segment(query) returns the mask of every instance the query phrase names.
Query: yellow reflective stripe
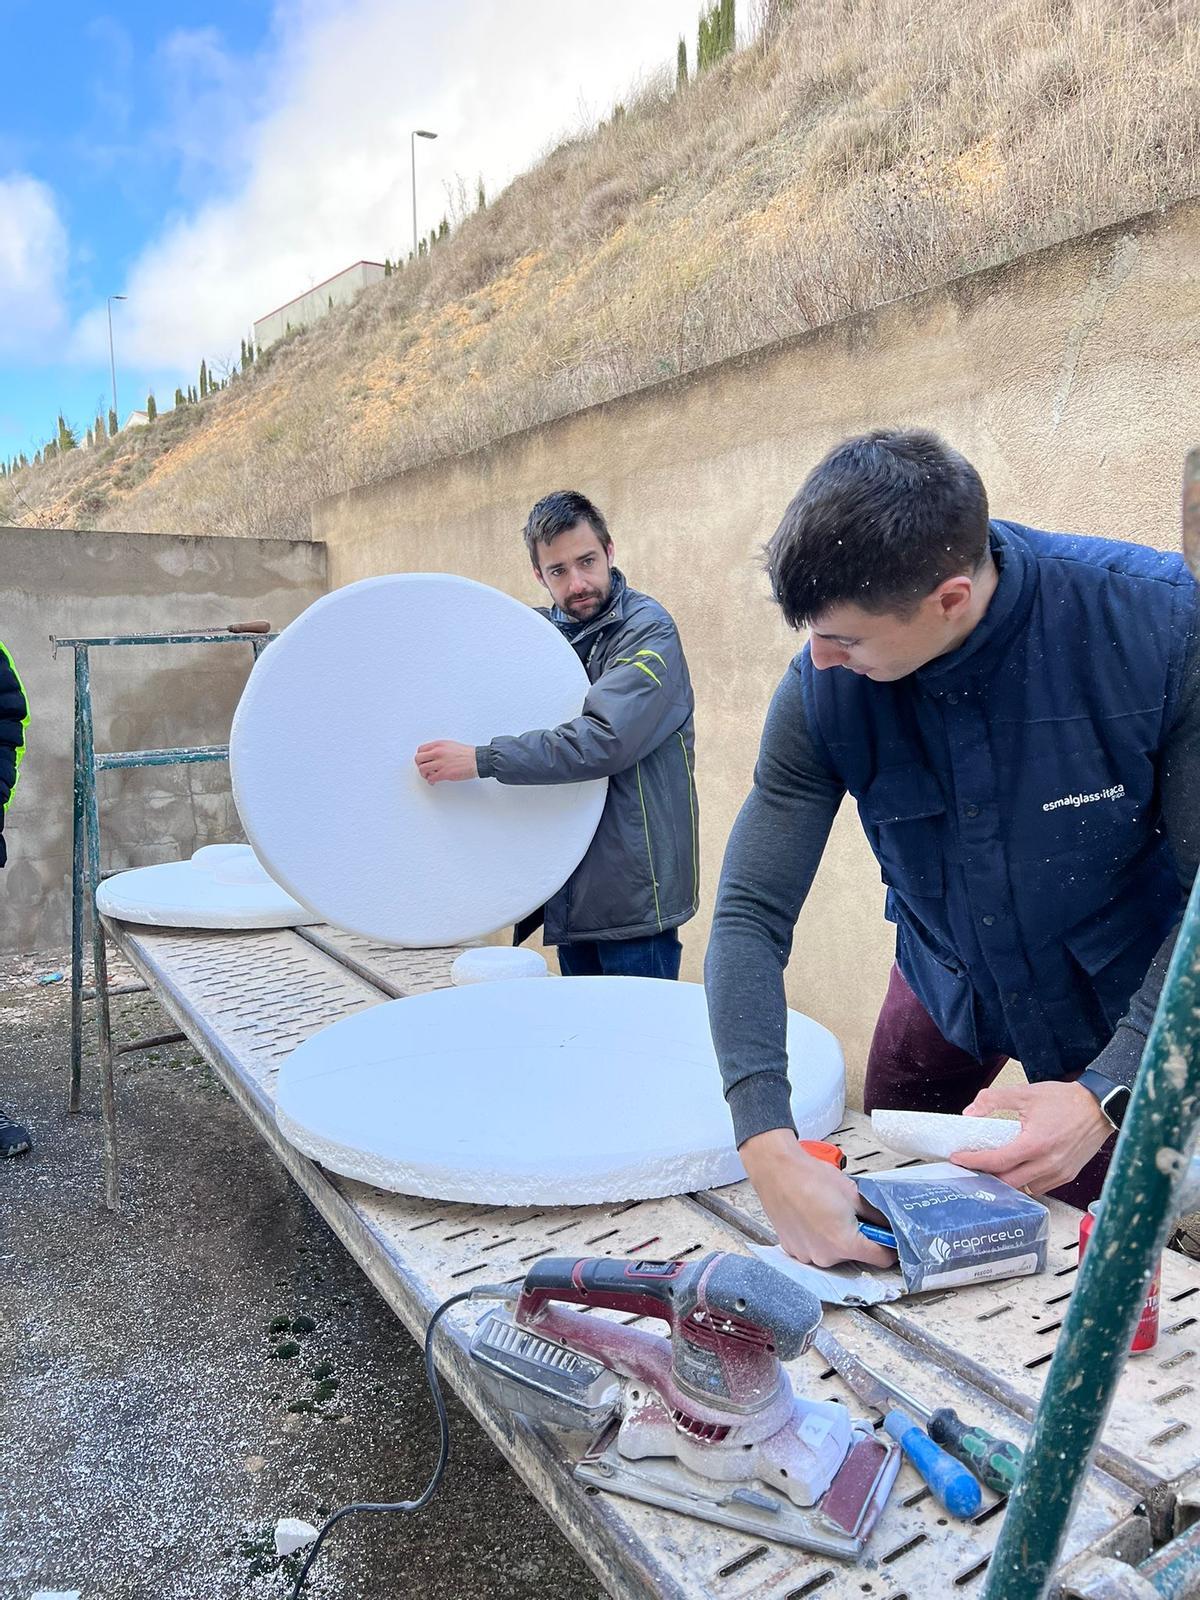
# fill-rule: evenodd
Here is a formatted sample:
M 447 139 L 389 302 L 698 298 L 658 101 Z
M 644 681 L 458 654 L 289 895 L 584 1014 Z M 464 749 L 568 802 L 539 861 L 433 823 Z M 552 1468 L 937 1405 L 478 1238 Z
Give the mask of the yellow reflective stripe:
M 654 867 L 648 824 L 648 820 L 640 772 L 640 762 L 635 764 L 639 798 L 641 806 L 647 853 L 659 931 L 663 931 L 656 875 Z
M 698 835 L 694 799 L 694 781 L 685 741 L 681 732 L 676 732 L 683 751 L 688 782 L 689 806 L 691 821 L 692 854 L 693 866 L 693 906 L 698 905 Z
M 661 682 L 651 669 L 642 662 L 629 658 L 617 658 L 617 664 L 628 664 L 643 672 L 652 679 L 657 686 L 661 687 Z
M 643 649 L 636 652 L 636 655 L 640 657 L 649 657 L 659 662 L 661 666 L 665 669 L 667 664 L 662 656 L 656 652 L 647 649 Z

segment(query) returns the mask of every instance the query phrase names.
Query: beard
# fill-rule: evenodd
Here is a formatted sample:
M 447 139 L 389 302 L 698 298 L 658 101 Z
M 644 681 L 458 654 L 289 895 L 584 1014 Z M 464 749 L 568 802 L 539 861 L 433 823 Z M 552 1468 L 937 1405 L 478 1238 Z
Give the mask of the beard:
M 607 601 L 611 588 L 611 584 L 607 591 L 594 590 L 585 595 L 571 599 L 563 607 L 567 614 L 576 620 L 585 620 L 597 614 Z

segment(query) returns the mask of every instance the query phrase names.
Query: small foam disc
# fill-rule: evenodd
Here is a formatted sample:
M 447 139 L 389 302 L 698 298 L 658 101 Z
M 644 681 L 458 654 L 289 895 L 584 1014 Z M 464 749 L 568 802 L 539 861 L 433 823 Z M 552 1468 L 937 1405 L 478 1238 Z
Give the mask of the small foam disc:
M 544 958 L 536 951 L 523 949 L 485 946 L 467 950 L 455 959 L 451 967 L 451 982 L 457 986 L 513 978 L 544 977 L 548 975 L 548 967 Z

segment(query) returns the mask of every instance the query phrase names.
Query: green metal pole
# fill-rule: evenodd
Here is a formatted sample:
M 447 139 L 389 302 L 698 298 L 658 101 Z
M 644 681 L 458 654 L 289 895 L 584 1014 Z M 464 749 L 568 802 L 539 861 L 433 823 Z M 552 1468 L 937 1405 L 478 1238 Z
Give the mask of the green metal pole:
M 1174 1197 L 1187 1163 L 1200 1113 L 1200 1011 L 1200 874 L 1188 902 L 1135 1087 L 1104 1188 L 1100 1212 L 1063 1323 L 1019 1479 L 990 1565 L 982 1600 L 1041 1600 L 1053 1575 L 1070 1519 L 1125 1363 L 1150 1279 L 1165 1244 L 1174 1216 Z
M 74 652 L 74 720 L 73 837 L 71 906 L 71 1033 L 68 1113 L 78 1113 L 80 1107 L 82 1062 L 84 886 L 85 772 L 82 733 L 83 684 L 85 648 Z

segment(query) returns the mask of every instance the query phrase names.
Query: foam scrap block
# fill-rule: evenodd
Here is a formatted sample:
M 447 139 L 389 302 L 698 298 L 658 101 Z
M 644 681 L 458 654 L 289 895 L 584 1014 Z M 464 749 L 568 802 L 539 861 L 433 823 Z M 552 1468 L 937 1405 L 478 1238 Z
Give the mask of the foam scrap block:
M 294 899 L 271 878 L 247 844 L 203 846 L 187 861 L 165 863 L 126 871 L 102 882 L 96 894 L 99 912 L 126 922 L 155 926 L 236 930 L 305 926 L 321 919 Z
M 889 1149 L 902 1154 L 936 1160 L 944 1160 L 961 1151 L 997 1150 L 1012 1141 L 1021 1132 L 1021 1123 L 1017 1120 L 953 1115 L 894 1109 L 871 1112 L 872 1128 L 877 1138 Z
M 436 991 L 374 1006 L 341 1020 L 303 1042 L 282 1064 L 276 1092 L 277 1125 L 298 1149 L 337 1173 L 391 1190 L 437 1199 L 492 1205 L 578 1205 L 689 1193 L 743 1178 L 710 1035 L 702 986 L 633 977 L 568 977 L 545 983 L 507 980 Z M 792 1109 L 801 1138 L 821 1139 L 838 1125 L 845 1104 L 842 1052 L 833 1034 L 805 1016 L 789 1011 L 787 1042 L 793 1087 Z
M 608 780 L 542 785 L 506 785 L 492 779 L 426 783 L 413 762 L 418 745 L 440 739 L 481 747 L 496 737 L 555 727 L 579 716 L 589 686 L 585 669 L 563 636 L 532 608 L 480 583 L 444 574 L 404 574 L 364 580 L 320 598 L 260 654 L 237 709 L 229 745 L 234 796 L 245 832 L 269 871 L 292 894 L 334 925 L 402 947 L 444 946 L 481 937 L 523 918 L 563 886 L 588 849 L 604 805 Z
M 455 959 L 451 967 L 451 980 L 454 985 L 465 985 L 511 978 L 548 977 L 548 967 L 546 961 L 538 952 L 519 948 L 481 947 L 466 951 Z
M 308 1522 L 295 1518 L 284 1518 L 277 1521 L 274 1531 L 274 1542 L 277 1556 L 283 1558 L 308 1545 L 316 1538 L 318 1529 Z

